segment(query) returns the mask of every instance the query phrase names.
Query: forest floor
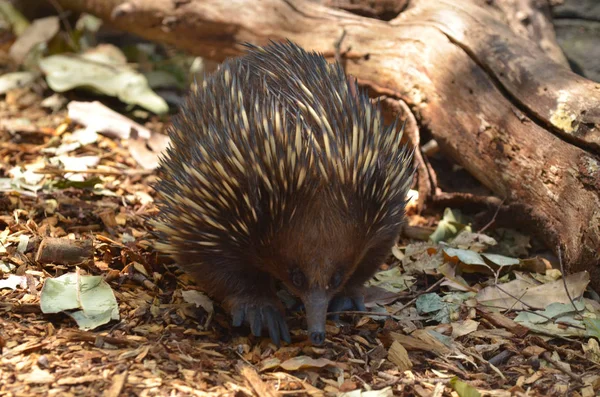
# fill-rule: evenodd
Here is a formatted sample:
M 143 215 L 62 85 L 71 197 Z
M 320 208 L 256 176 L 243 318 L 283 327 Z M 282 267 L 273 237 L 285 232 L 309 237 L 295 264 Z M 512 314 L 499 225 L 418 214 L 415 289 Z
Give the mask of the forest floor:
M 160 148 L 169 118 L 126 107 L 113 99 L 72 92 L 57 94 L 40 78 L 28 84 L 3 91 L 0 107 L 0 396 L 102 396 L 315 395 L 376 396 L 404 395 L 427 396 L 593 396 L 600 392 L 600 306 L 598 295 L 588 289 L 589 278 L 586 272 L 563 278 L 558 260 L 520 231 L 494 226 L 494 212 L 484 214 L 488 224 L 476 230 L 468 213 L 442 208 L 418 214 L 414 204 L 409 205 L 405 232 L 376 277 L 369 283 L 366 305 L 373 314 L 346 314 L 339 323 L 328 322 L 326 344 L 317 348 L 307 343 L 303 312 L 287 312 L 293 342 L 276 348 L 268 339 L 251 337 L 247 328 L 232 328 L 229 316 L 170 261 L 153 250 L 154 240 L 142 217 L 156 214 L 152 185 L 156 178 L 152 165 L 157 157 L 130 132 L 135 118 Z M 453 169 L 453 184 L 473 182 Z M 105 111 L 111 107 L 127 117 L 120 119 Z M 282 292 L 291 307 L 295 299 Z M 101 100 L 108 108 L 89 100 Z

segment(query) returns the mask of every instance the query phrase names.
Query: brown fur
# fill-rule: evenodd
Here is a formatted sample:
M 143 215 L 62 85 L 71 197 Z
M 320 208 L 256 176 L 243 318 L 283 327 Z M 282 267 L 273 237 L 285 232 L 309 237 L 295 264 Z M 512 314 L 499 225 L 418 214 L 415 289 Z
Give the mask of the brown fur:
M 173 256 L 182 269 L 195 277 L 202 289 L 233 313 L 248 308 L 281 307 L 274 288 L 278 279 L 307 305 L 309 325 L 315 333 L 323 335 L 327 303 L 337 295 L 357 297 L 361 287 L 373 274 L 389 253 L 404 217 L 405 196 L 412 178 L 409 153 L 401 143 L 402 132 L 394 125 L 385 127 L 380 109 L 348 79 L 339 65 L 329 65 L 321 55 L 306 52 L 292 43 L 252 49 L 246 56 L 228 61 L 189 96 L 170 130 L 172 146 L 161 163 L 164 176 L 157 186 L 160 216 L 152 222 L 160 234 L 157 248 Z

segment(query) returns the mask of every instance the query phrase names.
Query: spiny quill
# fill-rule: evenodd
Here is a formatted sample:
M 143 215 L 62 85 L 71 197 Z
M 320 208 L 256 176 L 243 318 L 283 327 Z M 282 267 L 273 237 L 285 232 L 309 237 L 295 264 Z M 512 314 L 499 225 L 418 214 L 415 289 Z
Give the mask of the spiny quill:
M 170 129 L 171 146 L 161 160 L 161 178 L 156 187 L 160 215 L 151 222 L 160 236 L 156 248 L 172 256 L 182 269 L 192 275 L 209 295 L 219 300 L 232 315 L 235 327 L 248 322 L 253 334 L 259 336 L 265 327 L 276 344 L 291 341 L 282 305 L 275 293 L 275 282 L 280 281 L 305 304 L 310 341 L 317 346 L 325 341 L 326 310 L 335 311 L 353 309 L 364 310 L 361 288 L 388 255 L 400 232 L 408 190 L 413 177 L 412 154 L 401 142 L 403 130 L 395 124 L 385 126 L 379 103 L 375 104 L 347 77 L 339 64 L 330 64 L 320 54 L 305 51 L 290 41 L 262 47 L 249 45 L 246 55 L 225 62 L 192 91 Z

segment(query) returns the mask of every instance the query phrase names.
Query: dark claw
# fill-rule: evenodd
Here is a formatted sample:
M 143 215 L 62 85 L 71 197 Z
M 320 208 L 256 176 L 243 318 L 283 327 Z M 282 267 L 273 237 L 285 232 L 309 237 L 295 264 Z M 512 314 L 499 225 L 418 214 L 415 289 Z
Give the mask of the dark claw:
M 254 336 L 259 337 L 261 336 L 263 324 L 262 323 L 262 316 L 261 309 L 257 308 L 252 308 L 249 312 L 251 320 L 250 324 L 251 328 L 251 331 Z
M 367 311 L 366 307 L 364 303 L 364 296 L 355 296 L 351 297 L 347 296 L 335 296 L 331 301 L 329 305 L 328 311 L 331 312 L 354 311 Z M 339 321 L 339 314 L 335 314 L 331 316 L 333 321 Z
M 291 343 L 291 336 L 285 319 L 281 312 L 274 306 L 267 304 L 261 305 L 243 305 L 232 310 L 232 325 L 236 327 L 241 326 L 245 322 L 249 324 L 252 334 L 257 337 L 261 336 L 263 328 L 266 328 L 273 343 L 279 347 L 281 339 L 287 343 Z
M 236 308 L 238 309 L 233 310 L 232 315 L 232 325 L 235 327 L 240 327 L 243 323 L 245 315 L 245 309 L 241 307 Z
M 276 346 L 280 346 L 280 341 L 279 328 L 276 322 L 276 313 L 273 312 L 273 309 L 268 307 L 263 311 L 265 311 L 264 315 L 266 322 L 269 335 Z
M 291 337 L 287 323 L 282 317 L 279 322 L 280 335 L 284 342 L 291 344 Z
M 353 297 L 352 301 L 357 311 L 368 311 L 364 303 L 364 296 Z
M 339 296 L 332 299 L 329 305 L 328 311 L 333 312 L 347 311 L 352 309 L 353 307 L 351 298 L 344 296 Z

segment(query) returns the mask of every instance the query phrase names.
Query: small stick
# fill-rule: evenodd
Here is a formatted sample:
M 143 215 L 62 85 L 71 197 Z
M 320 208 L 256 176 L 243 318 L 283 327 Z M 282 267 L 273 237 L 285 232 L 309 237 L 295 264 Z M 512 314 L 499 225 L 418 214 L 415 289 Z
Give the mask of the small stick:
M 498 206 L 491 220 L 484 226 L 480 229 L 478 233 L 482 233 L 494 223 L 499 212 L 502 206 L 505 201 L 505 199 L 502 199 L 502 200 Z
M 392 313 L 394 315 L 402 311 L 416 302 L 416 301 L 420 296 L 430 292 L 440 286 L 445 279 L 445 277 L 442 278 L 432 285 L 426 290 L 416 295 L 413 299 L 403 306 Z
M 557 247 L 558 258 L 561 271 L 562 275 L 562 280 L 564 285 L 565 291 L 574 309 L 579 316 L 582 316 L 582 314 L 578 309 L 575 304 L 573 299 L 571 296 L 566 283 L 566 277 L 564 269 L 564 267 L 562 259 L 562 254 L 560 244 L 558 244 Z
M 575 374 L 569 370 L 567 369 L 560 363 L 553 359 L 552 360 L 551 354 L 547 351 L 542 353 L 542 357 L 547 361 L 552 364 L 555 368 L 559 370 L 568 376 L 576 382 L 580 384 L 583 384 L 581 377 Z
M 340 64 L 342 64 L 341 47 L 343 40 L 344 40 L 347 33 L 345 29 L 344 28 L 340 37 L 334 44 L 334 48 L 335 60 Z
M 439 280 L 431 286 L 426 290 L 422 292 L 417 294 L 413 299 L 406 304 L 396 310 L 392 313 L 386 313 L 358 311 L 352 311 L 330 312 L 326 314 L 328 315 L 350 314 L 359 315 L 367 315 L 387 317 L 392 317 L 396 315 L 396 314 L 410 306 L 416 302 L 417 298 L 422 295 L 430 292 L 439 286 L 445 279 L 445 277 Z
M 62 175 L 70 173 L 77 174 L 92 174 L 114 176 L 120 176 L 125 175 L 129 176 L 140 175 L 148 175 L 152 174 L 155 170 L 121 170 L 123 171 L 115 170 L 89 169 L 85 170 L 72 170 L 58 169 L 54 170 L 50 169 L 40 169 L 40 170 L 32 171 L 37 174 Z

